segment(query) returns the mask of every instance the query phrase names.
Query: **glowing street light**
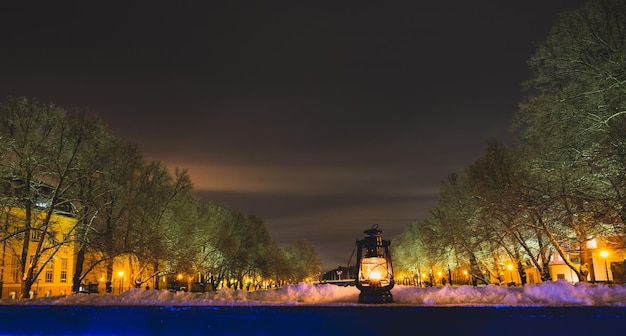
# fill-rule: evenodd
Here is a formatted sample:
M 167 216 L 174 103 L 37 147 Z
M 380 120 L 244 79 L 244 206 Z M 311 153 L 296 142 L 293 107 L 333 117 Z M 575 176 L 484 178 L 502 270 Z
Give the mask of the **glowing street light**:
M 118 293 L 119 294 L 121 294 L 123 286 L 124 278 L 123 279 L 124 273 L 123 271 L 119 271 L 118 274 L 119 279 L 120 277 L 120 287 Z
M 514 283 L 513 276 L 513 266 L 512 264 L 508 264 L 507 267 L 509 269 L 510 275 L 511 283 Z
M 359 303 L 389 303 L 394 302 L 390 291 L 394 286 L 394 280 L 390 253 L 389 251 L 390 241 L 382 239 L 382 230 L 378 229 L 378 225 L 376 223 L 371 229 L 363 231 L 367 236 L 361 240 L 357 240 L 357 275 L 355 281 L 355 285 L 361 292 L 359 296 Z
M 178 273 L 176 279 L 175 286 L 175 290 L 178 291 L 182 291 L 183 275 L 182 273 Z M 229 281 L 234 282 L 234 280 L 232 279 Z
M 609 274 L 608 269 L 607 258 L 609 253 L 606 251 L 601 251 L 600 254 L 604 259 L 606 275 L 606 280 L 608 284 L 609 282 Z

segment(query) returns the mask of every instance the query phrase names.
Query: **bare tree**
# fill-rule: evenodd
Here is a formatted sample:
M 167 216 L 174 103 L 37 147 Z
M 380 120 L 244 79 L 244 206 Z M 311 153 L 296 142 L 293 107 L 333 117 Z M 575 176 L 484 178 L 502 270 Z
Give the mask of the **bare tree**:
M 84 149 L 85 133 L 82 129 L 69 121 L 64 110 L 51 104 L 46 105 L 24 98 L 9 98 L 7 102 L 0 107 L 0 138 L 5 151 L 0 164 L 3 177 L 9 181 L 12 193 L 8 194 L 5 203 L 23 210 L 24 215 L 17 219 L 21 224 L 17 231 L 19 235 L 8 235 L 2 239 L 19 238 L 20 253 L 16 256 L 19 260 L 21 286 L 20 297 L 27 297 L 33 284 L 47 265 L 51 263 L 56 253 L 71 242 L 70 237 L 74 234 L 76 219 L 61 226 L 57 215 L 74 216 L 69 190 L 76 181 L 78 157 L 80 152 Z

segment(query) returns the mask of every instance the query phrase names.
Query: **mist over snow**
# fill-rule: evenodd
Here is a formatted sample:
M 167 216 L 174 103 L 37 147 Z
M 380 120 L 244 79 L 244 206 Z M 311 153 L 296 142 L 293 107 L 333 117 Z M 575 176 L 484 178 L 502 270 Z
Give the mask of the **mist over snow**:
M 197 293 L 173 292 L 162 290 L 131 289 L 119 295 L 75 294 L 65 296 L 18 300 L 0 300 L 0 305 L 62 305 L 109 306 L 256 306 L 281 305 L 363 305 L 358 302 L 359 290 L 353 286 L 344 287 L 331 284 L 323 284 L 315 285 L 302 283 L 297 285 L 289 285 L 278 289 L 251 291 L 221 289 L 216 292 Z M 626 285 L 615 285 L 580 283 L 572 284 L 565 281 L 558 281 L 539 284 L 528 284 L 522 287 L 506 287 L 491 285 L 481 287 L 461 286 L 430 287 L 426 288 L 397 285 L 391 290 L 394 302 L 385 305 L 439 306 L 490 306 L 494 305 L 521 306 L 626 306 Z

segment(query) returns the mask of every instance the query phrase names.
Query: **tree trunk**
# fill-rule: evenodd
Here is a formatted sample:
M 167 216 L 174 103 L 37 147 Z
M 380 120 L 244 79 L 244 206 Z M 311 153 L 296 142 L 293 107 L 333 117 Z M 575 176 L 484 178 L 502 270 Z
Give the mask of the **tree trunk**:
M 76 257 L 75 266 L 75 270 L 73 275 L 72 290 L 73 293 L 77 293 L 79 291 L 81 279 L 81 276 L 83 269 L 85 257 L 85 251 L 83 247 L 81 247 L 78 251 Z

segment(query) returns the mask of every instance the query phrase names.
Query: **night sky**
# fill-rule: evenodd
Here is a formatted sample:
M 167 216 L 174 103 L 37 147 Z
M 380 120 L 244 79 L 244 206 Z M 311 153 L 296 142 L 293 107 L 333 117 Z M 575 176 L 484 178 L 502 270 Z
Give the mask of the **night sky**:
M 64 107 L 87 106 L 101 116 L 119 137 L 138 144 L 147 159 L 163 161 L 173 168 L 188 168 L 198 196 L 262 218 L 274 239 L 281 247 L 303 238 L 312 243 L 327 270 L 346 264 L 362 231 L 378 223 L 385 239 L 392 239 L 414 221 L 425 218 L 436 203 L 441 182 L 450 174 L 460 172 L 486 151 L 486 140 L 510 141 L 509 125 L 521 99 L 520 83 L 530 76 L 526 63 L 560 12 L 577 8 L 584 0 L 471 1 L 451 0 L 428 3 L 417 1 L 282 1 L 78 2 L 61 5 L 54 1 L 4 3 L 0 12 L 0 98 L 24 96 Z

